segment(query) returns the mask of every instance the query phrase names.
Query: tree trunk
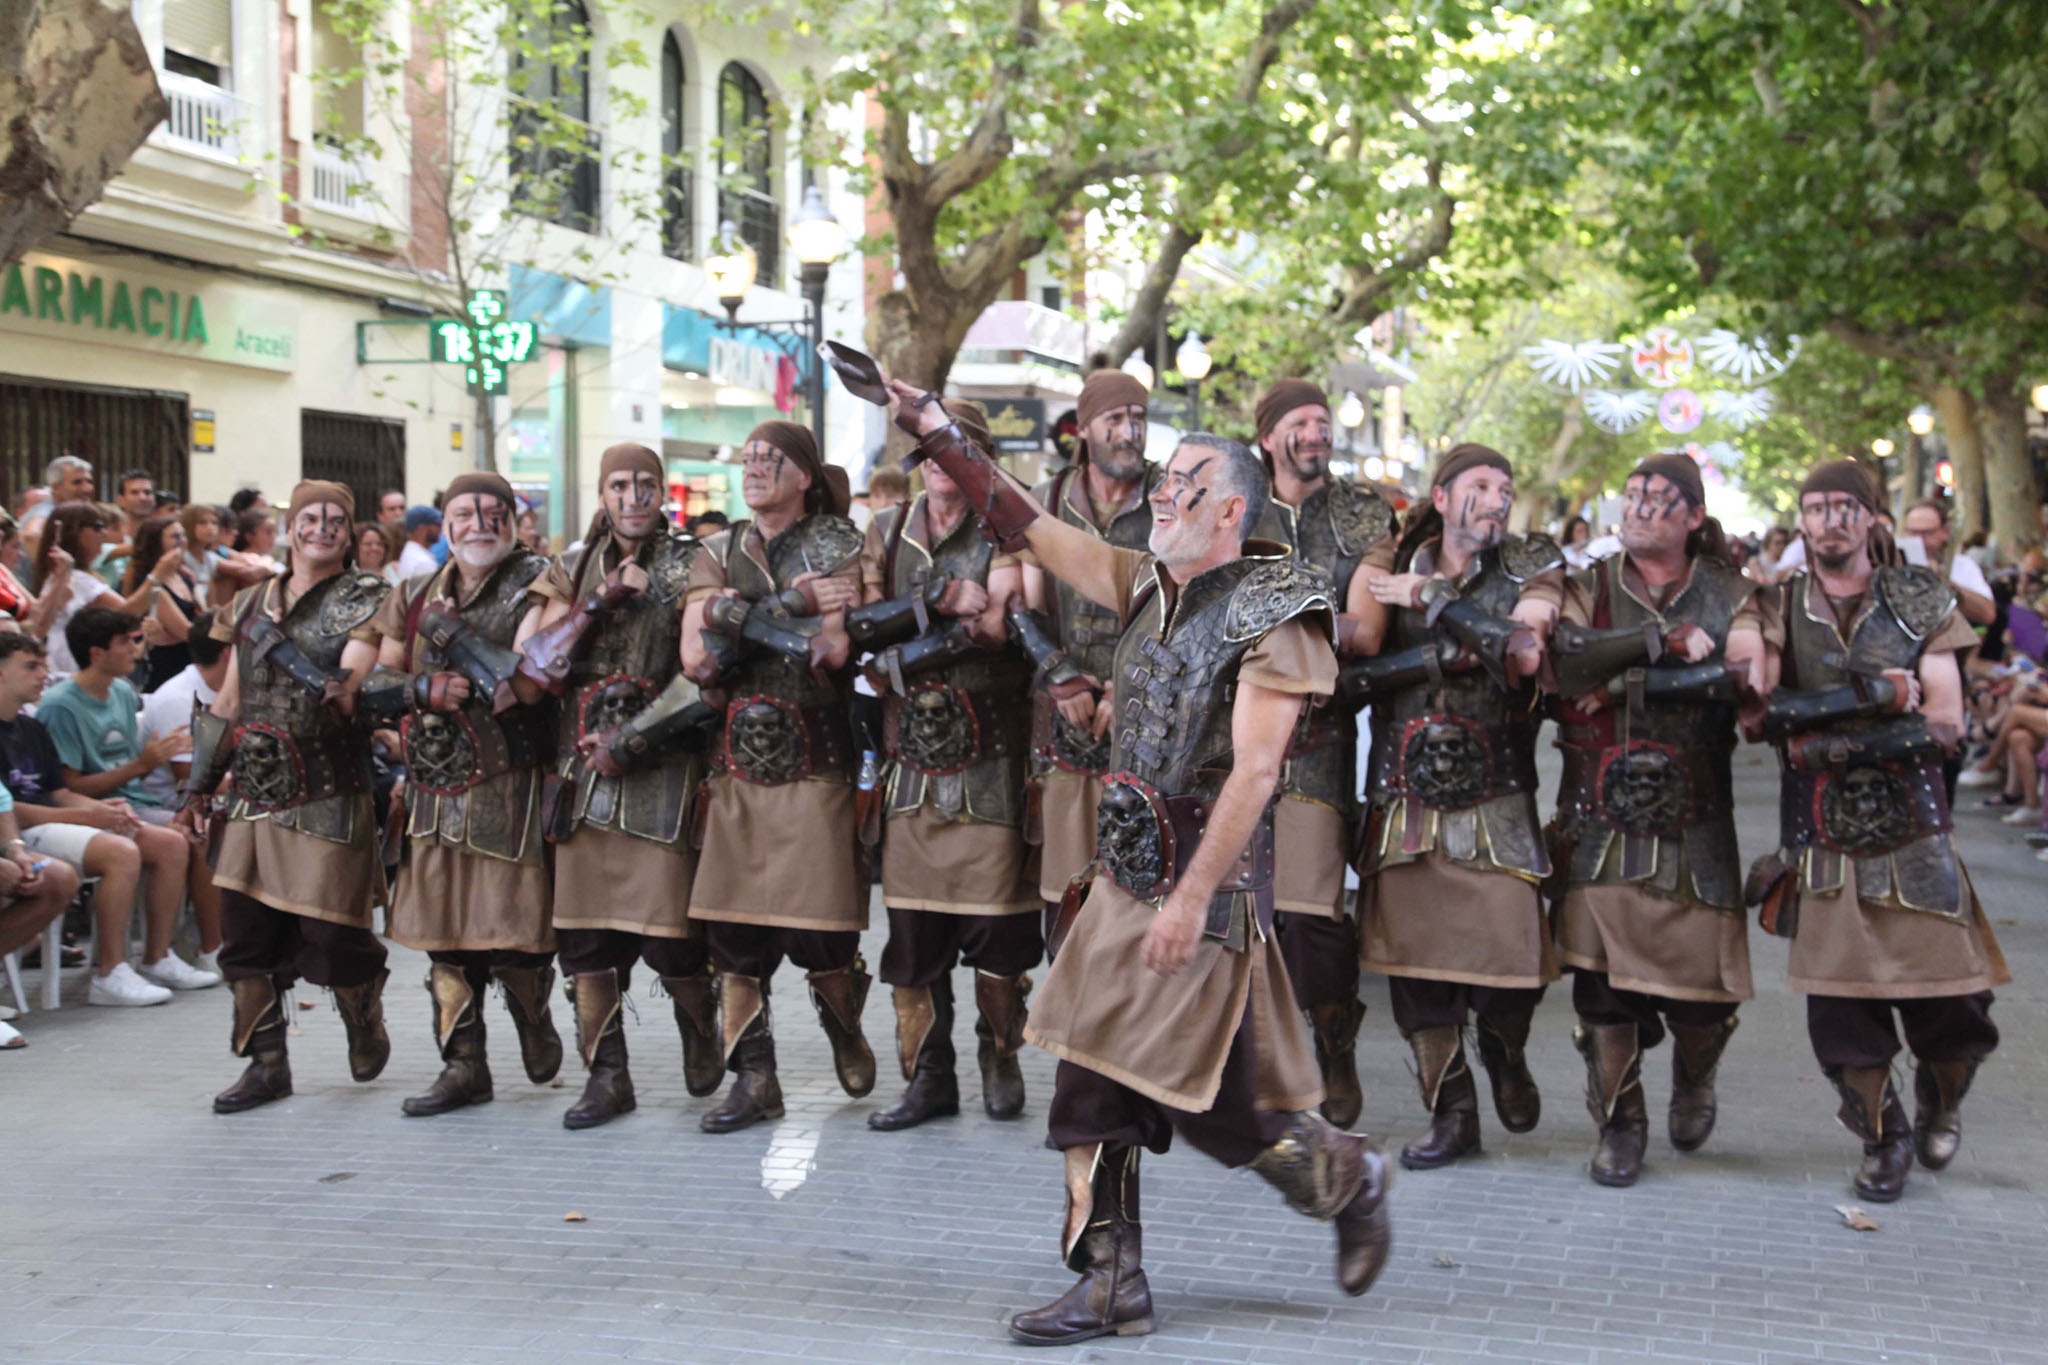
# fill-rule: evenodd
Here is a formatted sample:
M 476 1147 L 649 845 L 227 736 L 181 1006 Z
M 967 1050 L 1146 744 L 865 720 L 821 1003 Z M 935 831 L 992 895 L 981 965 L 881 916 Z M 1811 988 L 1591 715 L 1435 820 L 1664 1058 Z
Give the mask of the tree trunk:
M 1955 538 L 1961 542 L 1984 525 L 1984 464 L 1980 445 L 1975 399 L 1966 391 L 1952 384 L 1940 383 L 1933 388 L 1932 399 L 1940 418 L 1952 471 L 1955 502 L 1953 521 Z
M 474 435 L 473 466 L 476 470 L 496 472 L 495 453 L 495 429 L 492 398 L 486 394 L 479 392 L 473 395 L 473 410 L 472 423 Z
M 1990 526 L 1999 552 L 2014 563 L 2042 543 L 2038 512 L 2041 491 L 2026 447 L 2026 398 L 2010 377 L 1991 386 L 1978 408 L 1985 487 L 1990 507 Z
M 1524 534 L 1531 529 L 1539 513 L 1549 506 L 1558 494 L 1569 467 L 1570 452 L 1584 430 L 1583 400 L 1574 394 L 1565 402 L 1558 431 L 1545 457 L 1542 472 L 1537 480 L 1518 487 L 1515 505 L 1510 514 L 1510 530 Z
M 1171 227 L 1126 318 L 1108 349 L 1110 365 L 1119 366 L 1151 339 L 1157 327 L 1169 294 L 1186 257 L 1202 239 L 1202 231 L 1176 222 Z M 1160 367 L 1165 368 L 1178 363 L 1162 354 Z

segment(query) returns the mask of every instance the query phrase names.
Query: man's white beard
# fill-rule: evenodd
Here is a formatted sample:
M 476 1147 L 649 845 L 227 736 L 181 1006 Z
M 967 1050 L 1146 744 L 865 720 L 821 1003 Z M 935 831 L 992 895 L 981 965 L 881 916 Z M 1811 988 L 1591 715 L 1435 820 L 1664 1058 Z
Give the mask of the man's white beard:
M 509 537 L 501 540 L 483 541 L 469 540 L 456 542 L 450 552 L 461 566 L 474 570 L 484 570 L 494 567 L 510 554 L 515 540 Z

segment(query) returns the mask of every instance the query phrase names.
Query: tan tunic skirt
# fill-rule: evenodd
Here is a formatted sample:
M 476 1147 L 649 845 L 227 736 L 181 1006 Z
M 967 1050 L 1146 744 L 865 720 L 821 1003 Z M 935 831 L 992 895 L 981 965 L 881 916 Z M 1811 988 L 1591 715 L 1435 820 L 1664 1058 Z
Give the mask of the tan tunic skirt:
M 553 881 L 554 927 L 558 929 L 610 930 L 665 938 L 693 938 L 702 932 L 687 918 L 698 857 L 686 841 L 665 845 L 587 825 L 555 848 Z
M 1140 946 L 1156 912 L 1105 878 L 1097 878 L 1031 1008 L 1024 1036 L 1036 1046 L 1123 1085 L 1163 1105 L 1188 1112 L 1206 1112 L 1215 1102 L 1225 1061 L 1249 1001 L 1257 1062 L 1257 1104 L 1261 1109 L 1296 1111 L 1315 1107 L 1323 1098 L 1320 1076 L 1276 942 L 1256 935 L 1246 951 L 1235 953 L 1206 938 L 1199 941 L 1190 966 L 1172 977 L 1162 977 L 1143 966 Z
M 1348 839 L 1342 814 L 1321 803 L 1288 796 L 1275 804 L 1275 873 L 1274 908 L 1282 913 L 1342 917 Z
M 1566 965 L 1607 973 L 1616 988 L 1676 1000 L 1735 1002 L 1754 998 L 1745 916 L 1675 899 L 1652 895 L 1627 886 L 1572 886 L 1555 914 L 1557 954 Z
M 1073 878 L 1081 873 L 1095 855 L 1097 813 L 1101 791 L 1101 779 L 1055 769 L 1043 778 L 1041 797 L 1042 838 L 1039 883 L 1040 896 L 1046 901 L 1058 903 Z
M 404 946 L 423 951 L 476 951 L 503 949 L 527 952 L 553 952 L 555 944 L 550 918 L 554 876 L 545 865 L 511 861 L 447 847 L 436 840 L 412 841 L 392 887 L 389 937 Z
M 1361 963 L 1366 969 L 1389 975 L 1507 988 L 1533 988 L 1559 977 L 1536 884 L 1507 872 L 1483 872 L 1459 866 L 1434 850 L 1423 859 L 1381 869 L 1367 880 L 1361 898 Z
M 376 845 L 370 838 L 356 844 L 341 844 L 277 826 L 267 819 L 229 820 L 223 831 L 213 880 L 217 887 L 237 891 L 280 911 L 370 930 L 375 907 L 385 902 L 385 883 Z M 356 829 L 375 830 L 370 794 L 357 795 Z
M 1836 894 L 1803 894 L 1799 900 L 1797 932 L 1791 947 L 1787 984 L 1794 990 L 1810 994 L 1869 999 L 1912 999 L 1970 994 L 2008 983 L 2011 975 L 1965 869 L 1960 869 L 1968 902 L 1968 914 L 1961 922 L 1929 914 L 1864 903 L 1855 897 L 1853 875 Z
M 1028 866 L 1030 852 L 1017 829 L 999 825 L 948 820 L 928 807 L 887 819 L 882 860 L 884 902 L 891 907 L 972 916 L 993 916 L 1041 912 L 1042 904 Z
M 705 789 L 709 803 L 704 844 L 690 896 L 689 918 L 819 931 L 864 930 L 868 922 L 868 894 L 858 872 L 862 861 L 856 857 L 854 790 L 851 784 L 804 780 L 773 787 L 745 783 L 726 773 L 708 778 Z

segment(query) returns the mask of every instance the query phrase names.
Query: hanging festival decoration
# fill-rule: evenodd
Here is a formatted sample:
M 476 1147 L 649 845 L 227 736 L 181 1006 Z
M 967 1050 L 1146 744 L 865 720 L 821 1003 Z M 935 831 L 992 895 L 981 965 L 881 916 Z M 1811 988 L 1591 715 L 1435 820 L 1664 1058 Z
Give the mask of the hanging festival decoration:
M 1619 344 L 1595 340 L 1574 343 L 1545 339 L 1524 348 L 1523 352 L 1539 375 L 1548 381 L 1565 386 L 1576 394 L 1586 384 L 1606 381 L 1618 366 L 1628 347 Z
M 1694 361 L 1694 348 L 1692 343 L 1668 326 L 1651 329 L 1630 351 L 1630 361 L 1635 374 L 1645 382 L 1659 388 L 1668 388 L 1678 383 L 1691 372 Z
M 1699 346 L 1699 356 L 1715 371 L 1732 377 L 1742 384 L 1751 384 L 1783 371 L 1790 360 L 1780 360 L 1759 342 L 1742 338 L 1728 329 L 1716 329 L 1708 333 Z M 1793 338 L 1792 343 L 1796 354 L 1797 339 Z
M 1739 431 L 1745 430 L 1767 419 L 1774 407 L 1774 395 L 1769 388 L 1758 388 L 1740 392 L 1714 391 L 1706 396 L 1706 410 L 1709 416 L 1726 423 Z
M 1589 390 L 1583 395 L 1587 417 L 1603 430 L 1616 434 L 1624 433 L 1638 426 L 1657 409 L 1657 397 L 1653 392 L 1642 390 L 1613 391 L 1609 390 Z
M 1675 434 L 1685 434 L 1697 429 L 1704 417 L 1704 405 L 1698 394 L 1688 388 L 1675 388 L 1666 392 L 1658 402 L 1657 413 L 1660 424 L 1667 430 Z

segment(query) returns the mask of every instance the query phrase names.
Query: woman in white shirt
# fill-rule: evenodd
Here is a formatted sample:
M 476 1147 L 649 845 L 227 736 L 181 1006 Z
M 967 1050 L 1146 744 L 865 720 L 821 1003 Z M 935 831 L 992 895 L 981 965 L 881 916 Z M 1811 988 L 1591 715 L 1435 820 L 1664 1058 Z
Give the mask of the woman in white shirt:
M 165 553 L 147 575 L 139 577 L 134 592 L 124 597 L 80 565 L 94 563 L 104 545 L 107 522 L 99 508 L 89 503 L 62 504 L 51 512 L 39 542 L 35 564 L 34 587 L 38 594 L 54 584 L 68 583 L 68 592 L 58 589 L 62 599 L 51 622 L 46 642 L 51 675 L 76 673 L 77 665 L 64 634 L 69 620 L 90 604 L 141 614 L 150 607 L 152 596 L 183 567 L 183 550 Z M 161 627 L 145 621 L 146 632 L 162 640 Z

